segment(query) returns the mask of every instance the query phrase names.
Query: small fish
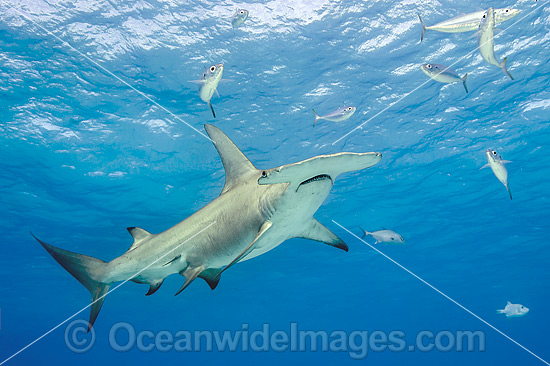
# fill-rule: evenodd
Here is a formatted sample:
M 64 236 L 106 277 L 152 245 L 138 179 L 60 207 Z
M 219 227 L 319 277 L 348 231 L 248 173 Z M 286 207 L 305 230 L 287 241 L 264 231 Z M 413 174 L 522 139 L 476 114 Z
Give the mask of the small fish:
M 211 102 L 214 92 L 217 92 L 217 87 L 222 77 L 224 65 L 222 64 L 215 64 L 206 69 L 201 76 L 201 79 L 196 81 L 199 85 L 199 96 L 203 102 L 207 102 L 215 119 L 216 116 L 213 108 Z
M 508 174 L 507 170 L 505 166 L 506 163 L 510 163 L 512 161 L 503 160 L 500 154 L 499 154 L 494 150 L 486 149 L 486 154 L 488 161 L 488 163 L 484 165 L 481 169 L 485 168 L 490 167 L 495 175 L 498 179 L 506 188 L 508 192 L 511 200 L 512 196 L 508 183 Z
M 237 9 L 231 20 L 232 26 L 235 28 L 239 27 L 247 20 L 249 13 L 249 11 L 245 9 Z
M 513 304 L 509 301 L 508 300 L 507 304 L 504 309 L 500 309 L 496 311 L 498 312 L 496 313 L 505 314 L 507 318 L 514 317 L 519 317 L 523 316 L 529 312 L 529 308 L 526 307 L 520 304 Z
M 482 17 L 485 11 L 480 11 L 458 16 L 431 26 L 426 26 L 418 13 L 422 28 L 421 42 L 423 40 L 426 30 L 433 30 L 448 33 L 456 33 L 473 31 L 477 30 Z M 495 23 L 500 23 L 509 19 L 519 14 L 521 12 L 517 9 L 507 8 L 495 9 Z
M 421 67 L 422 71 L 431 78 L 436 81 L 444 83 L 451 83 L 462 82 L 467 94 L 468 92 L 466 83 L 467 73 L 461 78 L 455 71 L 444 65 L 440 64 L 422 64 Z
M 338 109 L 328 114 L 323 116 L 319 116 L 314 109 L 312 109 L 315 116 L 315 118 L 313 126 L 315 126 L 318 121 L 322 119 L 334 122 L 338 122 L 343 121 L 351 117 L 355 112 L 357 107 L 350 106 L 346 106 Z
M 405 242 L 403 237 L 397 233 L 391 230 L 386 229 L 373 232 L 369 232 L 361 228 L 363 232 L 363 239 L 368 235 L 370 235 L 376 240 L 375 244 L 381 243 L 404 244 Z
M 495 14 L 493 8 L 489 8 L 483 15 L 479 24 L 478 43 L 478 47 L 482 57 L 490 64 L 494 65 L 502 69 L 505 74 L 509 76 L 512 80 L 514 79 L 506 68 L 507 56 L 499 63 L 496 58 L 494 52 L 494 40 Z

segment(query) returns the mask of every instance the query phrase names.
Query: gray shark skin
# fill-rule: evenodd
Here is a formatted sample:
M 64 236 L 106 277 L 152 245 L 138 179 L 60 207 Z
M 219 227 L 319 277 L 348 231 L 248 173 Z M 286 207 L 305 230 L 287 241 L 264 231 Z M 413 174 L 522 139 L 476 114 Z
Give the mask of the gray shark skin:
M 365 169 L 378 163 L 381 159 L 381 153 L 341 153 L 317 156 L 300 162 L 268 170 L 258 170 L 221 130 L 207 123 L 205 127 L 222 160 L 226 175 L 225 184 L 219 197 L 183 221 L 159 234 L 152 234 L 137 227 L 127 228 L 135 241 L 127 252 L 109 262 L 58 248 L 36 238 L 52 257 L 90 291 L 92 301 L 88 331 L 92 328 L 111 285 L 116 282 L 128 280 L 150 286 L 147 296 L 157 291 L 167 276 L 178 273 L 185 277 L 185 282 L 176 295 L 182 291 L 197 277 L 204 279 L 212 289 L 217 287 L 222 272 L 238 262 L 250 259 L 269 251 L 288 239 L 298 237 L 314 240 L 348 251 L 348 247 L 341 239 L 312 217 L 327 197 L 335 179 L 341 173 Z

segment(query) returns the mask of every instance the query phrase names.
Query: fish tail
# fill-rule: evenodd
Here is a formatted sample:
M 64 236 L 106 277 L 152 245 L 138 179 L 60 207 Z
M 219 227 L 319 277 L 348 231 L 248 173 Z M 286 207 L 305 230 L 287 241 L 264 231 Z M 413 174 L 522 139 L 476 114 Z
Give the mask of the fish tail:
M 513 81 L 514 79 L 507 69 L 506 70 L 507 57 L 505 57 L 500 64 L 500 67 L 504 72 L 507 76 L 509 76 Z
M 421 17 L 420 14 L 417 14 L 421 23 L 422 27 L 421 41 L 423 41 L 424 36 L 427 29 L 426 26 Z
M 362 230 L 363 234 L 364 235 L 360 238 L 363 239 L 368 235 L 370 235 L 370 232 L 369 232 L 362 228 L 359 228 Z
M 314 128 L 317 122 L 320 118 L 320 117 L 313 108 L 312 110 L 314 114 L 315 116 L 315 117 L 313 125 Z
M 464 76 L 463 78 L 462 76 L 462 82 L 464 86 L 466 93 L 469 93 L 468 90 L 467 86 L 466 81 L 468 75 L 467 72 Z
M 32 234 L 33 236 L 55 260 L 88 289 L 92 297 L 91 308 L 89 320 L 88 331 L 92 329 L 94 323 L 100 311 L 111 284 L 102 282 L 98 278 L 104 277 L 106 271 L 107 263 L 101 260 L 85 255 L 75 253 L 55 247 L 42 241 Z
M 216 118 L 216 116 L 212 105 L 211 102 L 208 102 L 208 104 L 212 112 L 214 118 Z
M 505 313 L 505 310 L 503 309 L 499 309 L 495 311 L 500 314 Z

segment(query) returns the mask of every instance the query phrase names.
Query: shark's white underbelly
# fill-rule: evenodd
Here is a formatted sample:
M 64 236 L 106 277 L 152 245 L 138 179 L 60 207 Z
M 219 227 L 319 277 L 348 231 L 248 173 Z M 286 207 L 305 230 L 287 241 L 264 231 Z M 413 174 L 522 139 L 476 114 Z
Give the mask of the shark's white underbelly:
M 285 201 L 279 203 L 279 209 L 274 212 L 270 220 L 274 226 L 259 240 L 254 250 L 240 261 L 248 260 L 263 254 L 273 249 L 287 240 L 294 237 L 299 237 L 302 232 L 307 226 L 314 214 L 327 197 L 332 187 L 332 180 L 323 180 L 310 183 L 306 185 L 299 187 L 300 195 L 294 195 L 296 188 L 291 186 L 286 194 L 281 198 Z

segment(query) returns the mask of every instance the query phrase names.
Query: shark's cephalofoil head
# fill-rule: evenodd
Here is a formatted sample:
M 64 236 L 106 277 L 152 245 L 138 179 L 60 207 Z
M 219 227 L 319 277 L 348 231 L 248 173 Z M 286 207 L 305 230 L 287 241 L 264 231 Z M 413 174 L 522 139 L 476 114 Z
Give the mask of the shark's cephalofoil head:
M 237 9 L 235 13 L 232 18 L 232 25 L 235 29 L 236 28 L 240 26 L 245 22 L 248 17 L 249 13 L 249 11 L 245 9 Z
M 318 156 L 293 164 L 286 165 L 271 169 L 262 171 L 258 181 L 259 185 L 285 183 L 289 183 L 297 187 L 301 185 L 323 180 L 330 179 L 332 183 L 339 174 L 352 171 L 365 169 L 378 163 L 382 157 L 381 153 L 349 153 L 345 152 L 335 154 Z

